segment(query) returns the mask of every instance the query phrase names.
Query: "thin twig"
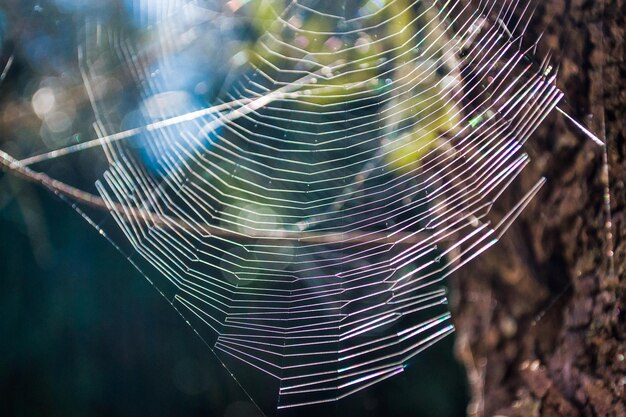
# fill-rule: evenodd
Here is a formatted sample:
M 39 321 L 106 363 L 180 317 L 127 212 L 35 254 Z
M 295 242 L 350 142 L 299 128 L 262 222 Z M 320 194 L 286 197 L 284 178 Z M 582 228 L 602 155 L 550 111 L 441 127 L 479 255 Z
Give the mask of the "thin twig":
M 206 234 L 238 241 L 267 241 L 273 244 L 289 244 L 295 241 L 310 244 L 329 244 L 334 245 L 357 244 L 381 244 L 409 246 L 421 243 L 426 237 L 423 232 L 418 233 L 397 233 L 390 237 L 387 233 L 375 232 L 320 233 L 310 232 L 298 232 L 282 230 L 268 230 L 249 235 L 203 223 L 192 224 L 173 217 L 163 215 L 140 208 L 130 207 L 117 203 L 110 205 L 101 197 L 87 192 L 50 177 L 46 174 L 32 170 L 4 151 L 0 150 L 0 168 L 27 181 L 40 184 L 52 191 L 94 208 L 109 212 L 111 208 L 117 213 L 127 213 L 125 217 L 132 217 L 132 222 L 139 218 L 152 226 L 161 227 L 176 228 L 197 233 L 199 231 Z

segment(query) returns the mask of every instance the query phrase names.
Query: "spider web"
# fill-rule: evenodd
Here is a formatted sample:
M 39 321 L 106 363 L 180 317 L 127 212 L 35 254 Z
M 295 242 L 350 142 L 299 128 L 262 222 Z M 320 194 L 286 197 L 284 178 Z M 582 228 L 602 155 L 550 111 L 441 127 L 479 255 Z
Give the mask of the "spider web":
M 534 65 L 520 42 L 531 11 L 518 1 L 275 1 L 222 3 L 174 0 L 140 1 L 127 4 L 136 26 L 124 29 L 108 24 L 105 17 L 86 20 L 79 56 L 82 74 L 96 117 L 97 140 L 66 148 L 53 156 L 98 146 L 103 150 L 109 165 L 96 186 L 117 226 L 106 231 L 117 243 L 128 245 L 134 262 L 244 385 L 258 372 L 276 382 L 277 407 L 285 408 L 335 401 L 405 371 L 415 356 L 453 332 L 443 279 L 493 245 L 543 184 L 541 179 L 497 224 L 486 219 L 492 206 L 529 161 L 521 146 L 562 97 L 548 65 Z M 127 85 L 141 99 L 134 103 L 120 102 L 118 91 L 107 88 L 112 73 L 129 81 Z M 192 56 L 205 58 L 183 68 L 180 63 Z

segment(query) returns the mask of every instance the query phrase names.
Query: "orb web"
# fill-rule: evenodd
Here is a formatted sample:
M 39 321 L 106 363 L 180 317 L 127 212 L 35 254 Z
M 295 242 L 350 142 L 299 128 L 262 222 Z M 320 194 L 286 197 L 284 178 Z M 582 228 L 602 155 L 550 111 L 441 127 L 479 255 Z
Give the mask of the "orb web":
M 415 356 L 453 332 L 443 280 L 494 244 L 541 186 L 541 180 L 498 222 L 486 220 L 492 206 L 529 161 L 521 146 L 562 97 L 548 66 L 533 64 L 521 38 L 531 9 L 518 1 L 245 1 L 214 2 L 173 0 L 125 2 L 134 24 L 124 29 L 107 24 L 107 17 L 88 17 L 79 54 L 82 75 L 96 116 L 97 141 L 76 146 L 77 151 L 97 144 L 105 153 L 108 167 L 96 185 L 115 223 L 106 231 L 127 246 L 133 260 L 244 385 L 255 372 L 276 382 L 276 406 L 286 408 L 335 401 L 405 371 Z M 131 90 L 138 99 L 130 102 L 120 99 L 121 90 Z M 124 85 L 111 84 L 111 78 L 128 80 Z

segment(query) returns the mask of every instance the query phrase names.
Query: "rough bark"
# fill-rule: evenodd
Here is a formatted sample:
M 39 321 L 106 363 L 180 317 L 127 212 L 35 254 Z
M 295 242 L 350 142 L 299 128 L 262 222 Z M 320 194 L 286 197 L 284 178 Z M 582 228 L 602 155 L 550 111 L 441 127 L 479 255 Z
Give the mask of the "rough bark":
M 458 331 L 457 354 L 468 370 L 472 397 L 469 414 L 480 416 L 626 416 L 626 281 L 624 277 L 626 266 L 626 193 L 624 186 L 626 179 L 626 77 L 624 31 L 625 0 L 588 1 L 549 0 L 540 4 L 529 28 L 529 39 L 543 34 L 541 53 L 551 52 L 559 64 L 559 86 L 564 90 L 568 104 L 563 106 L 575 118 L 582 121 L 601 136 L 606 135 L 608 171 L 605 170 L 603 150 L 588 139 L 562 117 L 555 115 L 537 133 L 528 150 L 534 161 L 521 178 L 519 189 L 511 192 L 509 203 L 540 176 L 548 177 L 547 186 L 497 246 L 460 272 L 452 283 Z M 610 219 L 607 215 L 606 189 L 610 197 Z

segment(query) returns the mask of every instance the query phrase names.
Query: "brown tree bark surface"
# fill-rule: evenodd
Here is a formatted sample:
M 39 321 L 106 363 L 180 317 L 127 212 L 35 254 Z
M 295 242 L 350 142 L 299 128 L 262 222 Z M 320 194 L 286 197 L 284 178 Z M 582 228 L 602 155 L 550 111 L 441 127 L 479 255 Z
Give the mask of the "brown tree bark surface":
M 452 305 L 457 321 L 457 354 L 468 370 L 472 399 L 468 414 L 480 416 L 626 416 L 626 218 L 626 116 L 625 17 L 625 0 L 586 1 L 547 0 L 540 3 L 529 28 L 528 39 L 542 38 L 539 56 L 551 52 L 559 68 L 558 86 L 565 92 L 566 103 L 561 107 L 607 141 L 607 152 L 587 138 L 562 116 L 555 114 L 543 125 L 529 145 L 528 151 L 533 161 L 514 190 L 505 198 L 512 202 L 541 176 L 547 177 L 548 184 L 496 247 L 474 261 L 459 273 L 452 282 Z

